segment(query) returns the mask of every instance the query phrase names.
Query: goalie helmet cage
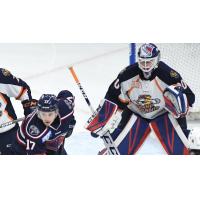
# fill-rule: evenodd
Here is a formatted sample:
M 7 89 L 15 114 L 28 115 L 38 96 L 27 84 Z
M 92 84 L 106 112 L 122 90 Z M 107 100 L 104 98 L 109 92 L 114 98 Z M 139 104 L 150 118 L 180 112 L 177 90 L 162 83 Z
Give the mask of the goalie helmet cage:
M 195 102 L 193 106 L 190 110 L 188 117 L 189 120 L 193 120 L 200 119 L 200 65 L 200 43 L 155 43 L 155 44 L 161 52 L 161 60 L 163 61 L 175 70 L 180 73 L 183 79 L 189 86 L 195 94 L 196 98 Z M 138 50 L 142 43 L 131 43 L 130 46 L 131 51 L 130 52 L 130 64 L 133 64 L 137 59 L 137 54 Z

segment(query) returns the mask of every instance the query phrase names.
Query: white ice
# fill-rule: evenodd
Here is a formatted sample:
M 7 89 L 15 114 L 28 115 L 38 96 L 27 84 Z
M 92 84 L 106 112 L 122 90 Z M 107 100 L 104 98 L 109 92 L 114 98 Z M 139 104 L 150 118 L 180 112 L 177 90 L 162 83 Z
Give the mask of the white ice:
M 97 107 L 101 99 L 103 99 L 108 87 L 122 69 L 129 64 L 129 48 L 128 44 L 0 44 L 0 67 L 10 70 L 14 75 L 23 79 L 28 83 L 31 88 L 33 98 L 39 98 L 44 93 L 50 93 L 57 94 L 60 90 L 67 89 L 73 92 L 76 98 L 75 115 L 77 123 L 72 136 L 66 140 L 66 149 L 69 154 L 76 155 L 84 154 L 87 155 L 94 155 L 104 148 L 102 140 L 98 139 L 92 138 L 84 126 L 91 113 L 82 95 L 70 73 L 67 67 L 74 66 L 74 69 L 80 81 L 94 108 Z M 137 154 L 166 154 L 154 134 L 152 133 L 147 139 Z M 13 100 L 13 101 L 18 117 L 23 117 L 23 110 L 20 102 Z M 189 124 L 189 127 L 195 128 L 200 131 L 200 122 L 194 122 Z

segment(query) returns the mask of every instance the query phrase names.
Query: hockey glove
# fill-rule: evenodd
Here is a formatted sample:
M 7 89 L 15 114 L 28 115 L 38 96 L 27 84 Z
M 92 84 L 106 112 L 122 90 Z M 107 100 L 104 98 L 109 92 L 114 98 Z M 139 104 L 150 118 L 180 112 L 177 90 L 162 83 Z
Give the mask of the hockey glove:
M 36 109 L 37 104 L 38 100 L 34 99 L 30 99 L 32 100 L 24 100 L 22 103 L 24 111 L 24 115 L 27 116 L 28 115 Z
M 175 118 L 183 117 L 187 115 L 188 109 L 188 103 L 186 95 L 183 91 L 184 89 L 180 86 L 174 86 L 172 85 L 165 89 L 164 93 L 163 94 L 165 102 L 165 109 L 171 113 Z
M 97 137 L 100 135 L 101 137 L 102 130 L 110 120 L 115 114 L 117 110 L 118 106 L 112 102 L 105 99 L 101 101 L 100 104 L 96 110 L 88 120 L 85 126 L 86 129 L 90 131 L 92 136 L 96 138 Z

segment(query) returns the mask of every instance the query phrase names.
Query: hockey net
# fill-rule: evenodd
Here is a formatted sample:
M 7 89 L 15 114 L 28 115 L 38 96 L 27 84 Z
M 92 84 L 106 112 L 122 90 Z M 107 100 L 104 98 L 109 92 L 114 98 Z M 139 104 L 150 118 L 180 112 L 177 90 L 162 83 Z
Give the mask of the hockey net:
M 156 46 L 160 49 L 161 53 L 161 60 L 163 61 L 178 72 L 179 72 L 184 80 L 189 86 L 195 94 L 196 98 L 195 103 L 191 109 L 190 109 L 188 117 L 189 120 L 193 120 L 200 119 L 200 43 L 157 43 Z M 139 46 L 142 44 L 137 44 L 136 47 L 136 51 L 137 53 Z

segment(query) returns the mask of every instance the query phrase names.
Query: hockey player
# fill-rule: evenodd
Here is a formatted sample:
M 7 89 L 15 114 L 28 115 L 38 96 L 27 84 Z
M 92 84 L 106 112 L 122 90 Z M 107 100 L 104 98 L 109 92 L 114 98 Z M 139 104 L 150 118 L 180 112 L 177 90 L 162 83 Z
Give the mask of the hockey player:
M 13 145 L 15 154 L 26 154 L 31 155 L 36 154 L 41 155 L 39 154 L 50 155 L 65 155 L 67 154 L 64 148 L 64 144 L 65 138 L 69 137 L 72 133 L 74 126 L 76 122 L 73 114 L 74 112 L 74 97 L 71 92 L 67 91 L 68 90 L 64 90 L 59 93 L 57 97 L 51 94 L 43 94 L 38 101 L 36 110 L 26 117 L 17 133 L 15 144 Z
M 191 90 L 182 79 L 179 73 L 160 60 L 160 52 L 156 45 L 150 43 L 148 44 L 144 44 L 139 48 L 138 55 L 138 62 L 125 68 L 125 69 L 121 71 L 116 80 L 113 81 L 108 90 L 105 97 L 106 101 L 99 113 L 94 120 L 90 120 L 87 125 L 87 129 L 96 133 L 95 135 L 102 135 L 105 131 L 105 127 L 108 129 L 115 144 L 118 149 L 120 154 L 135 154 L 141 146 L 151 131 L 153 130 L 161 143 L 167 154 L 187 154 L 188 141 L 187 138 L 190 131 L 187 129 L 186 116 L 188 111 L 188 107 L 193 105 L 195 100 L 195 96 Z M 117 105 L 118 109 L 122 110 L 122 114 L 114 114 L 113 110 L 106 109 L 112 104 L 112 106 Z M 102 124 L 102 115 L 105 118 Z M 102 128 L 97 125 L 101 124 Z M 109 117 L 111 113 L 113 117 Z M 109 130 L 110 125 L 111 130 Z
M 8 70 L 1 68 L 0 69 L 0 125 L 17 119 L 14 109 L 11 102 L 10 98 L 13 97 L 17 100 L 20 100 L 24 109 L 24 114 L 27 115 L 32 111 L 31 107 L 35 105 L 35 100 L 32 100 L 31 92 L 29 86 L 22 80 L 12 75 Z M 18 128 L 18 124 L 12 124 L 8 126 L 2 126 L 0 129 L 0 154 L 7 155 L 12 154 L 11 149 L 11 145 L 16 134 L 16 132 Z

